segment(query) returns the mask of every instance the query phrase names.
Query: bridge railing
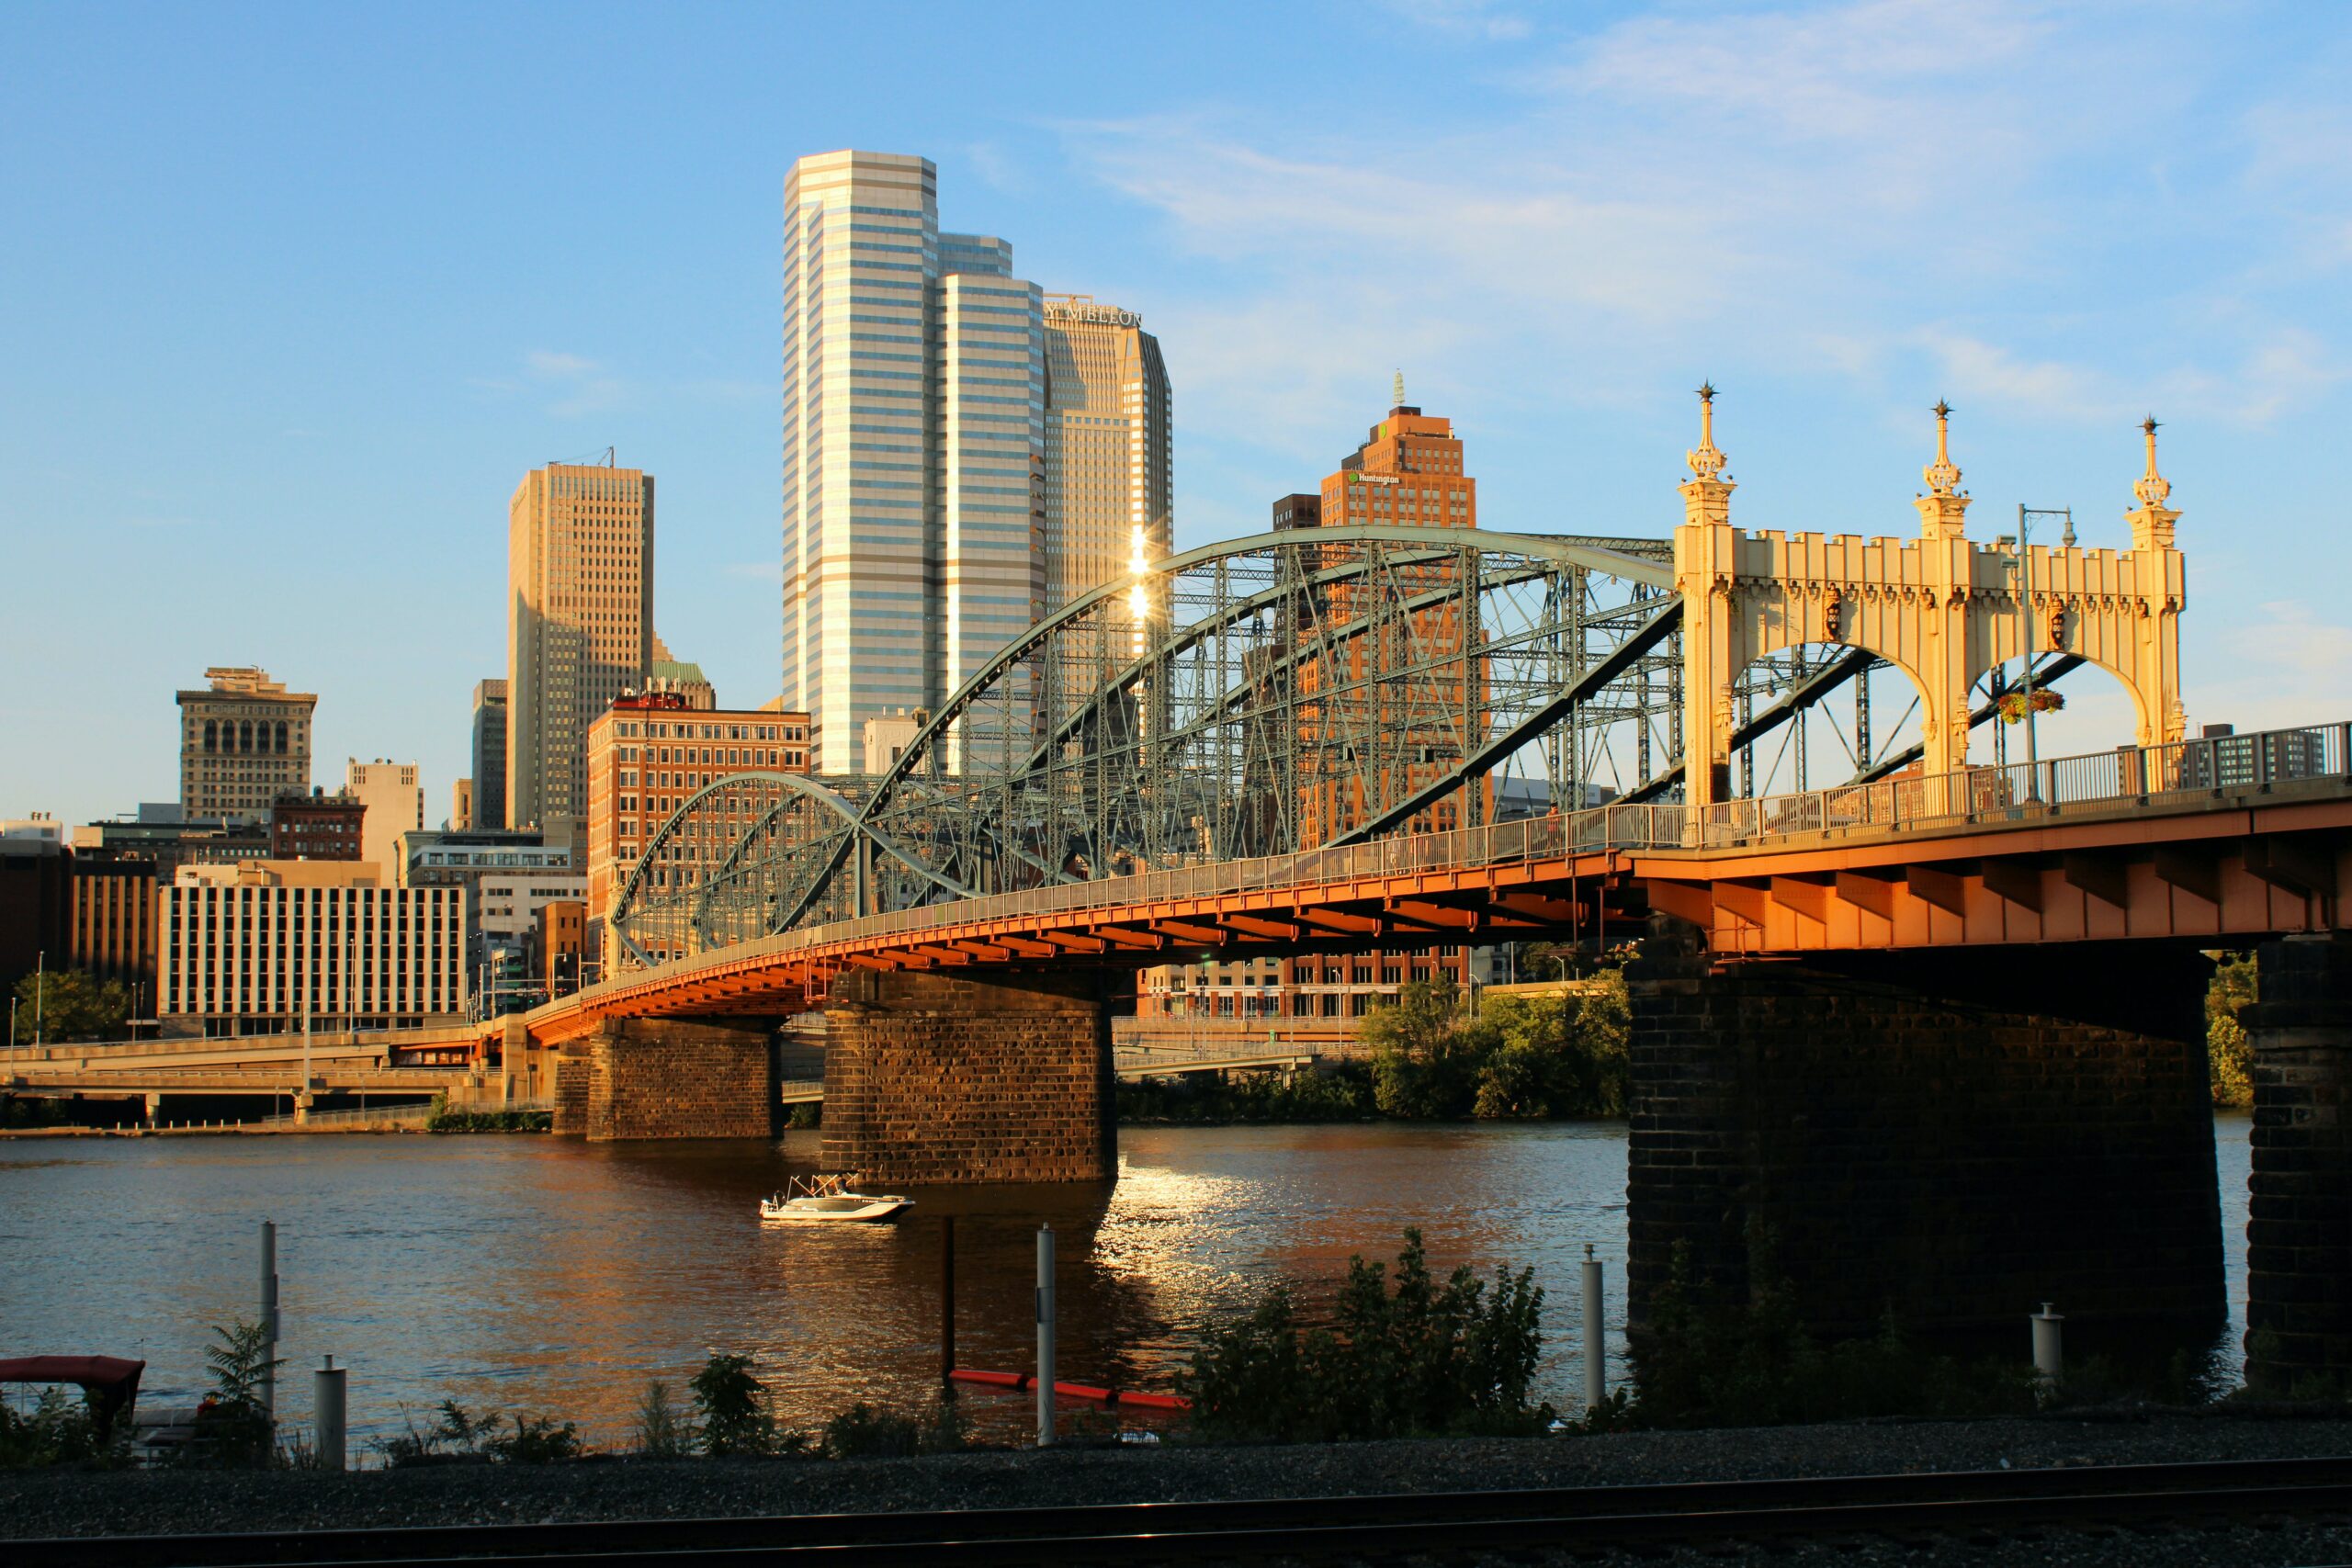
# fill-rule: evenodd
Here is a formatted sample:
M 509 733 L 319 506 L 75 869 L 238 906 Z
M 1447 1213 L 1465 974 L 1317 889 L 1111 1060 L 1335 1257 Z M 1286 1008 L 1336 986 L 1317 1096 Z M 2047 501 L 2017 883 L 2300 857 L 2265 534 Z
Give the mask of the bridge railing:
M 2352 777 L 2352 725 L 2335 724 L 2195 739 L 1928 776 L 1919 775 L 1693 807 L 1676 803 L 1619 804 L 1442 833 L 1412 834 L 1262 859 L 1206 863 L 901 909 L 772 936 L 751 945 L 746 953 L 768 956 L 953 925 L 1080 909 L 1129 908 L 1287 886 L 1319 886 L 1408 874 L 1549 860 L 1605 851 L 1707 850 L 1822 836 L 1874 835 L 1997 824 L 2079 812 L 2160 808 L 2267 791 L 2276 785 Z M 591 987 L 582 996 L 656 978 L 658 969 Z M 698 968 L 700 959 L 674 961 L 683 973 Z
M 2264 792 L 2278 784 L 2346 777 L 2352 754 L 2352 726 L 2335 725 L 2211 737 L 2148 748 L 2128 746 L 2102 752 L 1971 769 L 1940 775 L 1915 775 L 1792 795 L 1716 802 L 1702 809 L 1682 847 L 1705 848 L 1751 844 L 1768 840 L 1848 832 L 1925 830 L 2063 814 L 2071 807 L 2168 807 L 2239 791 Z

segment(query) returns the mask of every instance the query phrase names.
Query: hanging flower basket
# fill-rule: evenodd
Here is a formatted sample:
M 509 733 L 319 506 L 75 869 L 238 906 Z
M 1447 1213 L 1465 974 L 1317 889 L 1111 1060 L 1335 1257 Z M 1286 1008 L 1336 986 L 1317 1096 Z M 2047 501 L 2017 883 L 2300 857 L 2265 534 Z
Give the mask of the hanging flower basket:
M 2023 721 L 2028 712 L 2028 694 L 2022 687 L 2008 690 L 1998 699 L 1997 711 L 2003 722 L 2013 725 Z M 2064 699 L 2059 692 L 2043 687 L 2037 687 L 2030 693 L 2031 711 L 2039 713 L 2057 711 L 2064 706 Z

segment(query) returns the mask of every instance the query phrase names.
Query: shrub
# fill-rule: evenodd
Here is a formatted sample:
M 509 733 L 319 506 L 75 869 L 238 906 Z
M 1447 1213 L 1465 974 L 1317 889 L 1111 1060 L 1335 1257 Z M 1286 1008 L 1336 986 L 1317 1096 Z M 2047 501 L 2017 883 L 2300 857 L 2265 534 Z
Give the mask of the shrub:
M 435 1134 L 517 1133 L 551 1132 L 552 1112 L 542 1111 L 495 1110 L 492 1111 L 450 1109 L 444 1095 L 435 1096 L 426 1123 L 426 1132 Z
M 690 1421 L 673 1404 L 667 1384 L 660 1380 L 650 1381 L 639 1406 L 635 1450 L 647 1458 L 672 1459 L 684 1457 L 692 1451 L 698 1436 Z
M 264 1325 L 240 1320 L 232 1325 L 215 1325 L 213 1332 L 218 1343 L 206 1350 L 205 1357 L 215 1385 L 199 1405 L 192 1439 L 175 1456 L 178 1463 L 221 1468 L 268 1468 L 276 1459 L 274 1423 L 263 1404 L 261 1385 L 286 1363 L 268 1357 L 269 1343 Z
M 713 1456 L 768 1453 L 776 1447 L 775 1426 L 766 1408 L 763 1385 L 750 1373 L 751 1357 L 715 1351 L 690 1384 L 699 1421 L 705 1451 Z
M 579 1459 L 587 1451 L 579 1438 L 575 1422 L 565 1421 L 559 1426 L 548 1416 L 526 1417 L 519 1414 L 514 1417 L 513 1431 L 505 1435 L 490 1437 L 485 1445 L 492 1458 L 501 1462 L 522 1464 L 553 1463 Z M 498 1421 L 494 1415 L 487 1423 L 494 1433 Z
M 970 1446 L 962 1415 L 953 1401 L 938 1400 L 922 1419 L 877 1411 L 861 1401 L 827 1422 L 822 1438 L 822 1451 L 828 1458 L 840 1459 L 912 1456 L 918 1454 L 962 1451 Z
M 0 1469 L 23 1469 L 69 1465 L 91 1468 L 119 1468 L 129 1463 L 130 1423 L 121 1423 L 111 1436 L 102 1436 L 96 1420 L 85 1402 L 76 1403 L 60 1387 L 44 1388 L 29 1411 L 21 1413 L 0 1402 Z
M 1530 1270 L 1498 1269 L 1492 1293 L 1464 1266 L 1440 1285 L 1428 1270 L 1420 1233 L 1408 1228 L 1391 1286 L 1386 1266 L 1353 1258 L 1327 1325 L 1302 1326 L 1290 1291 L 1278 1285 L 1239 1319 L 1211 1330 L 1184 1382 L 1193 1395 L 1193 1428 L 1211 1439 L 1289 1441 L 1374 1438 L 1419 1434 L 1530 1434 L 1542 1430 L 1555 1414 L 1547 1404 L 1529 1404 L 1530 1385 L 1541 1354 L 1540 1291 L 1532 1285 Z
M 440 1403 L 434 1424 L 421 1431 L 403 1409 L 404 1432 L 377 1445 L 391 1468 L 466 1462 L 537 1464 L 581 1459 L 587 1451 L 573 1422 L 556 1423 L 551 1417 L 514 1415 L 512 1432 L 502 1432 L 503 1416 L 495 1411 L 478 1416 L 448 1398 Z

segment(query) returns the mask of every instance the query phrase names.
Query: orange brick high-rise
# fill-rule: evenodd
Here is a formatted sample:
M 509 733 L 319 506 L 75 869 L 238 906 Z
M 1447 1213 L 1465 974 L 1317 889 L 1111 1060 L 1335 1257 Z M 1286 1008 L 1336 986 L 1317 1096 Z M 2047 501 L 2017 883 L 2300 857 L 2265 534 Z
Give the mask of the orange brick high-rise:
M 1301 844 L 1321 843 L 1363 823 L 1379 800 L 1393 799 L 1458 769 L 1464 755 L 1463 714 L 1470 715 L 1472 743 L 1483 735 L 1486 690 L 1482 661 L 1463 658 L 1464 634 L 1456 609 L 1448 604 L 1338 641 L 1332 651 L 1306 658 L 1298 668 Z M 1462 945 L 1421 949 L 1159 966 L 1139 976 L 1137 1020 L 1146 1024 L 1180 1019 L 1291 1021 L 1300 1027 L 1340 1027 L 1397 997 L 1406 983 L 1446 978 L 1465 988 L 1472 979 L 1473 954 Z M 1463 444 L 1448 421 L 1403 401 L 1401 380 L 1389 413 L 1322 484 L 1320 495 L 1288 495 L 1273 504 L 1272 528 L 1282 531 L 1379 525 L 1468 528 L 1476 526 L 1476 481 L 1465 473 Z M 1368 590 L 1338 583 L 1299 606 L 1288 637 L 1302 649 L 1373 611 L 1374 601 Z M 1414 815 L 1407 830 L 1439 831 L 1470 824 L 1459 791 Z M 1413 586 L 1434 588 L 1450 579 L 1451 567 L 1434 567 Z M 1408 684 L 1376 679 L 1416 663 L 1424 672 Z M 1477 821 L 1489 816 L 1491 787 L 1476 785 Z
M 1443 776 L 1462 761 L 1462 714 L 1484 715 L 1483 676 L 1464 659 L 1457 608 L 1449 604 L 1385 621 L 1301 666 L 1302 844 L 1320 843 L 1361 825 L 1379 805 Z M 1327 528 L 1375 525 L 1470 528 L 1476 526 L 1476 481 L 1464 472 L 1464 448 L 1448 420 L 1403 403 L 1400 376 L 1396 404 L 1322 486 L 1318 525 Z M 1314 613 L 1329 629 L 1345 626 L 1374 608 L 1364 589 L 1342 583 L 1323 591 Z M 1413 830 L 1442 831 L 1467 825 L 1459 796 L 1442 799 L 1413 818 Z M 1416 664 L 1426 666 L 1418 679 L 1399 683 L 1393 676 Z M 1375 740 L 1377 750 L 1351 744 L 1364 737 Z

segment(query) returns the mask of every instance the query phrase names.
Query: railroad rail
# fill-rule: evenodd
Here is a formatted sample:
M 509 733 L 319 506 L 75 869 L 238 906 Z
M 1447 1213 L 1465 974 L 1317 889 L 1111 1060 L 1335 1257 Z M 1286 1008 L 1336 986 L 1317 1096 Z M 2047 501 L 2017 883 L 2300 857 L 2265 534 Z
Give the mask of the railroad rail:
M 1593 1551 L 1729 1541 L 1995 1535 L 2059 1529 L 2155 1530 L 2225 1518 L 2352 1516 L 2352 1457 L 1395 1495 L 944 1511 L 40 1540 L 9 1543 L 16 1568 L 138 1568 L 164 1563 L 216 1568 L 277 1563 L 591 1562 L 654 1557 L 673 1562 L 821 1561 L 830 1564 L 967 1564 L 1170 1560 L 1239 1562 L 1481 1550 Z

